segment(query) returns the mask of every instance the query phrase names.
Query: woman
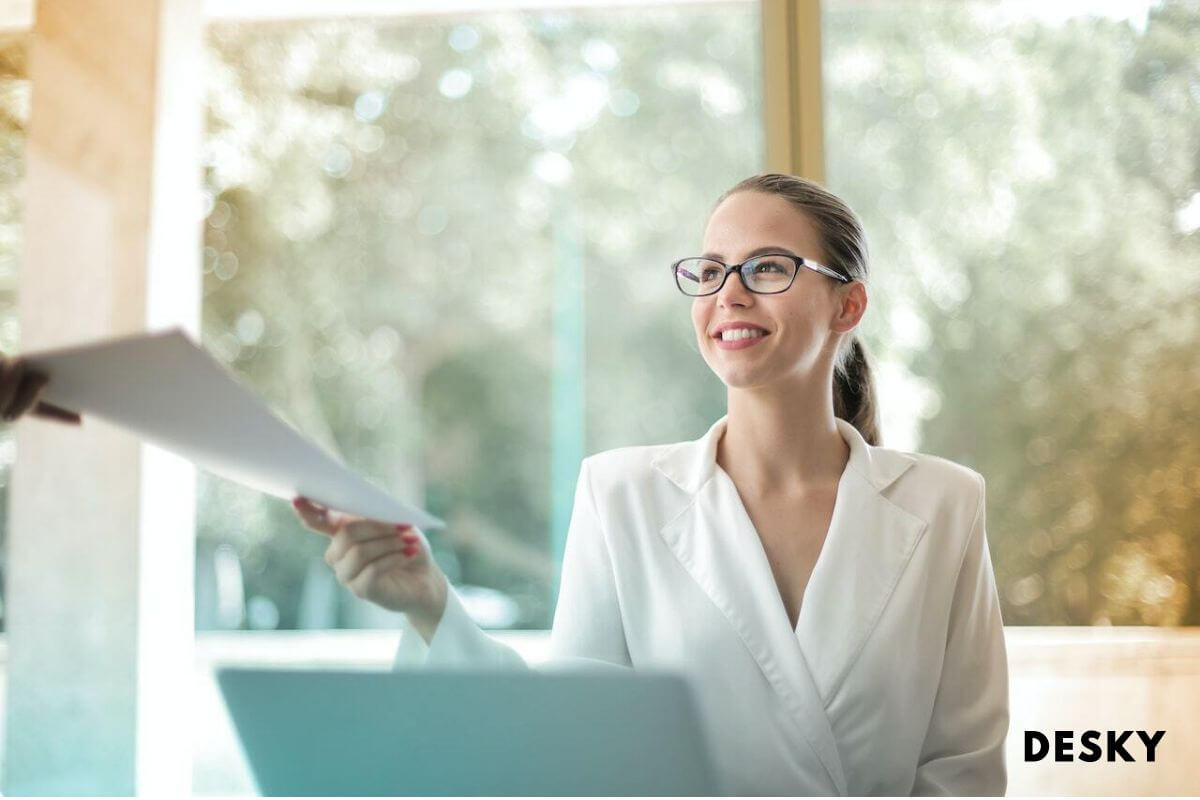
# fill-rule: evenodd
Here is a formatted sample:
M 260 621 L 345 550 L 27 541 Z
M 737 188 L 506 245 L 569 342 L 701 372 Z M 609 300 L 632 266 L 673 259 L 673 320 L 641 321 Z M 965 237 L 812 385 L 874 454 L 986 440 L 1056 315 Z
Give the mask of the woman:
M 864 349 L 853 333 L 867 308 L 867 257 L 861 224 L 845 204 L 815 183 L 773 173 L 745 179 L 721 197 L 704 230 L 704 256 L 675 263 L 676 286 L 692 298 L 692 321 L 703 358 L 727 386 L 728 412 L 697 441 L 609 450 L 582 461 L 550 643 L 551 659 L 678 669 L 691 678 L 719 774 L 728 792 L 740 795 L 1004 794 L 1006 786 L 1004 745 L 1009 723 L 1006 656 L 1001 617 L 984 527 L 984 481 L 978 473 L 944 459 L 880 447 L 872 382 Z M 438 567 L 420 530 L 337 514 L 298 497 L 295 507 L 306 526 L 331 536 L 325 559 L 352 593 L 406 615 L 396 664 L 525 665 L 518 654 L 477 628 Z
M 583 460 L 550 642 L 551 657 L 680 669 L 692 678 L 720 774 L 732 794 L 1003 794 L 1006 788 L 1004 745 L 1009 722 L 1006 655 L 1001 617 L 984 527 L 984 481 L 977 472 L 940 458 L 879 447 L 874 392 L 865 352 L 853 332 L 867 309 L 867 256 L 861 224 L 843 202 L 816 184 L 792 176 L 764 175 L 743 180 L 720 199 L 704 230 L 705 259 L 686 259 L 674 265 L 677 284 L 692 299 L 692 321 L 702 357 L 727 386 L 728 413 L 695 442 L 611 450 Z M 354 594 L 407 614 L 396 663 L 523 665 L 517 653 L 486 635 L 469 619 L 417 530 L 338 516 L 298 498 L 297 511 L 308 526 L 333 536 L 325 558 Z

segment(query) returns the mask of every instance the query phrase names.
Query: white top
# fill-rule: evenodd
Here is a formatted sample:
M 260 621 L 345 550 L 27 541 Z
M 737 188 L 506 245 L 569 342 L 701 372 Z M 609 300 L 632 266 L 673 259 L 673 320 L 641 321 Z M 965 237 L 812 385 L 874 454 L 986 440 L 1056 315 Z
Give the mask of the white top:
M 854 426 L 838 418 L 837 427 L 851 451 L 839 483 L 829 531 L 805 591 L 796 629 L 792 629 L 762 545 L 732 480 L 716 462 L 716 446 L 728 416 L 695 441 L 609 450 L 583 459 L 562 566 L 561 587 L 550 639 L 550 660 L 584 658 L 624 666 L 676 669 L 685 673 L 693 685 L 716 770 L 728 792 L 739 795 L 880 794 L 1003 795 L 1007 785 L 1004 746 L 1009 724 L 1007 658 L 998 596 L 985 533 L 985 485 L 981 474 L 943 458 L 868 445 Z M 405 619 L 395 665 L 525 665 L 518 653 L 484 633 L 468 616 L 454 590 L 429 646 Z

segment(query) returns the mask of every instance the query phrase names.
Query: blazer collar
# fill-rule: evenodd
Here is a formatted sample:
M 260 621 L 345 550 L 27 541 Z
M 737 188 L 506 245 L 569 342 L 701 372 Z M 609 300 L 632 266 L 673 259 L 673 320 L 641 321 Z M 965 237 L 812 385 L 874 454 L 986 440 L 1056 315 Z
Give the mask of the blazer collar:
M 717 444 L 727 425 L 727 414 L 716 421 L 703 436 L 695 440 L 682 442 L 669 446 L 652 461 L 652 465 L 685 491 L 694 494 L 710 480 L 715 473 Z M 839 432 L 851 449 L 847 467 L 861 474 L 873 487 L 882 492 L 916 461 L 913 457 L 899 451 L 869 445 L 853 425 L 840 418 L 834 418 Z

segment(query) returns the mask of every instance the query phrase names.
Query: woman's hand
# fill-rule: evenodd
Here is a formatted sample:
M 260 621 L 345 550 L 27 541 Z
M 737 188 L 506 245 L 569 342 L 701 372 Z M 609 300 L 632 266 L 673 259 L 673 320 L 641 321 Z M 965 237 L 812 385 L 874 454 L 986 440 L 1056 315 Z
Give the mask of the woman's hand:
M 27 412 L 39 417 L 80 425 L 81 419 L 79 414 L 38 400 L 38 396 L 48 381 L 48 377 L 43 373 L 28 369 L 20 356 L 10 358 L 0 354 L 0 416 L 5 421 L 13 421 Z
M 296 512 L 305 526 L 331 538 L 324 557 L 338 579 L 356 596 L 391 610 L 405 613 L 428 643 L 445 607 L 448 585 L 446 577 L 431 556 L 428 544 L 421 532 L 412 525 L 395 525 L 336 512 L 302 497 L 292 500 Z

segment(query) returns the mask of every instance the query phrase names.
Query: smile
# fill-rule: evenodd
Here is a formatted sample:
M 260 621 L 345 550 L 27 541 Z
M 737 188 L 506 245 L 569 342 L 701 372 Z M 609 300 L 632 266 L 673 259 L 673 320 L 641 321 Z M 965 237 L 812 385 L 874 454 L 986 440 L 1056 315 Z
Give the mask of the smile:
M 757 329 L 742 328 L 726 329 L 720 337 L 723 341 L 730 341 L 738 339 L 764 335 L 765 331 Z
M 769 335 L 761 330 L 752 331 L 747 329 L 738 329 L 724 332 L 721 338 L 714 339 L 716 346 L 723 350 L 739 350 L 754 346 Z

